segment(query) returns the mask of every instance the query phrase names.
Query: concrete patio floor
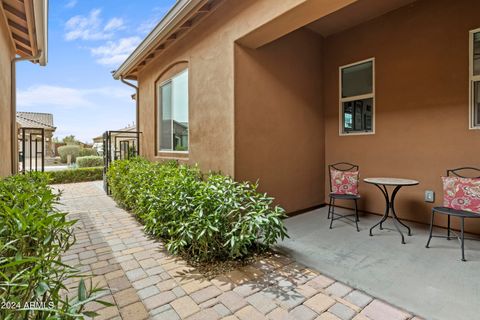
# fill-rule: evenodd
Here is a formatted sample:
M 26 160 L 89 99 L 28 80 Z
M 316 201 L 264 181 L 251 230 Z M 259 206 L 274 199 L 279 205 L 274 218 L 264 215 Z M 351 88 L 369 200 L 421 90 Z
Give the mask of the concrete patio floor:
M 427 319 L 465 320 L 478 319 L 480 312 L 479 272 L 480 268 L 480 242 L 466 240 L 465 245 L 467 262 L 460 261 L 460 251 L 457 239 L 449 240 L 433 237 L 429 249 L 425 248 L 428 237 L 427 226 L 406 222 L 412 229 L 412 237 L 406 236 L 406 244 L 401 244 L 400 235 L 396 232 L 390 219 L 385 223 L 383 232 L 375 228 L 373 238 L 368 235 L 369 228 L 379 221 L 380 216 L 366 215 L 360 217 L 360 232 L 356 232 L 353 223 L 340 220 L 334 221 L 333 229 L 329 231 L 329 220 L 327 220 L 327 207 L 316 210 L 286 219 L 286 224 L 290 237 L 278 245 L 278 249 L 288 254 L 297 261 L 307 266 L 321 271 L 328 276 L 339 279 L 351 286 L 367 292 L 379 298 L 404 308 Z M 437 233 L 446 231 L 441 229 L 436 229 Z

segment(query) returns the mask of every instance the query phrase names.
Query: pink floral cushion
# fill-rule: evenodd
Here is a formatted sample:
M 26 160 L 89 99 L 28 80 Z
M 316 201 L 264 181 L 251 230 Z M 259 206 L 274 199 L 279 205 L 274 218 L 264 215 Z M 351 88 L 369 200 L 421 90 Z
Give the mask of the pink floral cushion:
M 359 171 L 342 171 L 331 169 L 331 184 L 332 190 L 331 190 L 333 194 L 341 194 L 358 195 L 358 191 Z
M 442 177 L 443 183 L 443 194 L 444 206 L 450 208 L 457 210 L 471 211 L 480 214 L 480 178 L 471 178 L 449 177 Z

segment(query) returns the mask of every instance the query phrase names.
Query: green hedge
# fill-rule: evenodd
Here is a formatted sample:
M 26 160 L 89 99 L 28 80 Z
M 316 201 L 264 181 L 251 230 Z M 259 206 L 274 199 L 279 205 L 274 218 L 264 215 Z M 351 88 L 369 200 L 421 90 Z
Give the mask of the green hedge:
M 62 164 L 63 163 L 67 163 L 67 159 L 68 155 L 71 155 L 71 161 L 73 164 L 76 160 L 76 157 L 79 156 L 80 150 L 80 146 L 76 145 L 66 145 L 58 148 L 58 154 L 60 155 Z
M 256 251 L 273 245 L 279 238 L 283 239 L 287 234 L 282 220 L 285 216 L 284 210 L 277 206 L 272 206 L 273 199 L 265 194 L 258 193 L 256 184 L 235 182 L 232 178 L 214 173 L 203 175 L 198 168 L 172 162 L 160 163 L 152 163 L 138 158 L 131 160 L 115 161 L 109 168 L 107 175 L 112 195 L 117 202 L 126 208 L 133 211 L 145 225 L 145 230 L 150 234 L 164 239 L 170 252 L 183 255 L 197 261 L 225 260 L 245 257 Z
M 64 289 L 63 283 L 70 279 L 79 277 L 78 271 L 61 263 L 61 255 L 67 251 L 75 241 L 73 230 L 74 220 L 70 221 L 66 218 L 67 214 L 56 209 L 56 204 L 60 197 L 47 186 L 48 179 L 46 175 L 38 173 L 19 175 L 0 180 L 0 301 L 3 305 L 0 309 L 0 319 L 77 319 L 83 315 L 94 315 L 83 310 L 85 304 L 98 298 L 94 295 L 99 289 L 87 290 L 84 281 L 80 280 L 77 297 L 72 299 L 65 298 L 61 291 Z M 45 309 L 38 309 L 42 303 Z
M 79 157 L 92 156 L 98 156 L 98 154 L 96 150 L 92 148 L 81 148 L 79 152 Z
M 78 168 L 85 168 L 98 167 L 103 166 L 103 157 L 99 156 L 83 156 L 81 157 L 77 157 L 76 162 Z
M 80 182 L 102 180 L 103 178 L 103 167 L 96 167 L 92 168 L 86 168 L 70 169 L 59 171 L 46 172 L 50 179 L 50 183 L 55 184 L 71 183 Z

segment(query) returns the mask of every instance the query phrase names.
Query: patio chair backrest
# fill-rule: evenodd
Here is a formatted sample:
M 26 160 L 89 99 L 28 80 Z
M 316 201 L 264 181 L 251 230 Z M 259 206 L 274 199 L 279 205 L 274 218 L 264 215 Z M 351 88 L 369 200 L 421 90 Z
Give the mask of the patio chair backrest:
M 347 172 L 348 171 L 359 171 L 359 166 L 357 165 L 345 162 L 340 162 L 336 163 L 328 165 L 329 177 L 330 193 L 332 190 L 332 169 L 339 171 Z
M 447 176 L 452 177 L 450 176 L 454 176 L 462 178 L 480 178 L 480 169 L 472 167 L 459 167 L 461 168 L 449 169 L 447 171 Z M 468 176 L 461 174 L 462 173 L 469 173 L 474 174 Z
M 449 208 L 456 210 L 469 211 L 480 214 L 480 169 L 469 167 L 460 167 L 462 168 L 451 169 L 447 170 L 447 177 L 442 177 L 443 185 L 443 206 Z

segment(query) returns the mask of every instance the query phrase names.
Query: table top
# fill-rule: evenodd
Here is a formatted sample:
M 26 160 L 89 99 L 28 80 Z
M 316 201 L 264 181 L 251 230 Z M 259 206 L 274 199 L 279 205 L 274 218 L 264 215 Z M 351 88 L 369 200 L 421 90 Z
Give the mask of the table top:
M 375 177 L 371 178 L 367 178 L 363 179 L 364 182 L 372 184 L 386 185 L 393 186 L 400 186 L 398 185 L 405 186 L 411 186 L 419 184 L 419 181 L 411 179 L 396 178 L 386 177 Z

